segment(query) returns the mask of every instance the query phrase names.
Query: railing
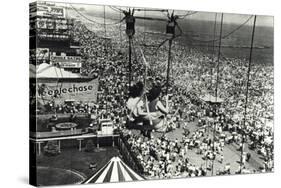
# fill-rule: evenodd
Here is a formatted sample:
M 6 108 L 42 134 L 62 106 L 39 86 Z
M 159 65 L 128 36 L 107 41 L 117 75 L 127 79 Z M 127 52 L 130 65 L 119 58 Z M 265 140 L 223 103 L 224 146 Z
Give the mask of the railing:
M 119 136 L 119 134 L 109 135 L 102 135 L 88 134 L 82 135 L 84 134 L 75 135 L 71 135 L 55 137 L 48 137 L 48 136 L 41 138 L 30 138 L 30 141 L 35 144 L 39 144 L 38 148 L 40 156 L 40 152 L 41 148 L 40 146 L 42 142 L 53 141 L 55 141 L 70 140 L 74 139 L 79 141 L 79 151 L 81 151 L 81 140 L 78 139 L 86 139 L 97 138 L 97 139 L 105 137 L 112 137 L 112 143 L 114 147 L 114 142 L 118 147 L 119 151 L 127 165 L 129 166 L 135 171 L 139 174 L 144 174 L 144 169 L 140 162 L 137 158 L 136 154 L 132 151 L 131 152 L 131 147 L 128 143 L 126 138 L 125 137 L 121 132 Z M 97 144 L 98 144 L 99 140 L 96 140 Z M 35 150 L 37 150 L 36 147 L 35 145 Z M 117 140 L 117 145 L 116 143 Z
M 124 160 L 128 166 L 130 166 L 133 170 L 139 174 L 144 174 L 144 169 L 143 167 L 137 158 L 134 152 L 131 151 L 130 146 L 127 142 L 127 141 L 123 134 L 121 133 L 119 138 L 118 143 L 119 150 L 122 155 Z

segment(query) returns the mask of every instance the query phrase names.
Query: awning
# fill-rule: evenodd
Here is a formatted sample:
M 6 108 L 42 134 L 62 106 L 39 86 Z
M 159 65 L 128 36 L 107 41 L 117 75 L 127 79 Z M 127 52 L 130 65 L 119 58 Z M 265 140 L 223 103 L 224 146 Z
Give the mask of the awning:
M 87 180 L 83 184 L 94 183 L 113 182 L 135 181 L 138 180 L 144 180 L 144 178 L 143 178 L 135 172 L 128 166 L 118 157 L 113 157 L 109 162 L 98 171 L 91 177 Z
M 80 78 L 80 76 L 79 74 L 71 73 L 73 72 L 66 71 L 62 68 L 59 68 L 52 65 L 45 63 L 39 64 L 36 70 L 36 78 Z

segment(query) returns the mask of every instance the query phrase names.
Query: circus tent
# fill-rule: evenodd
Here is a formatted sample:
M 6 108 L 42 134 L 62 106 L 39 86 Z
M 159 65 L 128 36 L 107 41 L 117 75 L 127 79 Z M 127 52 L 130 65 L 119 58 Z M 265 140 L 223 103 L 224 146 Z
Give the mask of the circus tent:
M 94 175 L 84 182 L 84 184 L 93 183 L 113 182 L 132 181 L 140 180 L 144 180 L 144 178 L 139 175 L 135 172 L 118 157 L 113 157 L 109 162 L 98 171 Z

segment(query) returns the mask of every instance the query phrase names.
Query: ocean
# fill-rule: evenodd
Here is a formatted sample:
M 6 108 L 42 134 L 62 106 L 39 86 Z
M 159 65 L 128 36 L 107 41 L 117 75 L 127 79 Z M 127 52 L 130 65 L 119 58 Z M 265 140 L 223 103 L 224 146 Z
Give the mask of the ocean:
M 180 44 L 191 48 L 195 48 L 207 54 L 213 54 L 213 42 L 202 42 L 205 41 L 209 41 L 214 39 L 219 39 L 220 29 L 220 20 L 219 15 L 216 24 L 216 32 L 214 36 L 214 30 L 215 20 L 211 21 L 187 18 L 178 20 L 178 24 L 181 28 L 183 32 L 182 36 L 178 40 Z M 251 18 L 248 24 L 246 24 L 230 35 L 222 40 L 221 53 L 224 57 L 247 59 L 249 58 L 250 50 L 253 18 Z M 273 66 L 274 30 L 273 26 L 270 27 L 257 24 L 255 29 L 254 46 L 252 59 L 252 63 L 268 65 Z M 144 31 L 144 26 L 147 33 L 148 32 L 158 33 L 161 35 L 165 34 L 166 28 L 166 22 L 150 20 L 136 19 L 135 27 L 140 31 Z M 222 37 L 233 31 L 249 18 L 249 16 L 245 16 L 241 21 L 237 19 L 235 23 L 223 22 Z M 124 14 L 117 13 L 108 8 L 106 10 L 106 23 L 113 23 L 123 18 Z M 103 12 L 98 11 L 87 14 L 88 17 L 98 22 L 103 23 Z M 215 47 L 215 54 L 217 54 L 219 42 L 218 40 L 214 43 Z M 257 23 L 262 20 L 261 16 L 257 16 Z M 163 14 L 157 17 L 164 19 L 167 17 Z M 101 25 L 97 25 L 98 30 L 105 28 Z M 77 18 L 77 13 L 72 12 L 72 16 Z M 119 23 L 115 29 L 119 33 Z M 147 13 L 146 17 L 155 17 L 151 15 Z M 124 29 L 125 23 L 123 20 L 122 26 Z M 142 16 L 139 12 L 137 16 Z M 141 34 L 136 34 L 136 36 Z
M 185 20 L 183 21 L 179 21 L 179 24 L 183 32 L 182 36 L 177 40 L 183 45 L 193 48 L 195 48 L 205 53 L 209 54 L 213 54 L 213 45 L 215 46 L 215 54 L 218 54 L 219 42 L 218 40 L 213 44 L 213 42 L 206 42 L 215 39 L 219 39 L 220 27 L 220 23 L 217 23 L 216 28 L 216 34 L 214 37 L 214 21 L 196 20 Z M 238 30 L 232 34 L 222 40 L 221 45 L 221 53 L 223 56 L 232 58 L 249 59 L 251 42 L 252 32 L 253 25 L 244 25 Z M 273 65 L 273 59 L 274 39 L 273 34 L 274 30 L 273 27 L 260 26 L 256 26 L 255 30 L 254 41 L 254 45 L 252 59 L 253 63 L 268 65 Z M 150 30 L 161 33 L 165 33 L 165 25 L 163 22 L 151 21 L 146 21 L 146 24 L 141 20 L 139 24 L 143 26 L 143 23 Z M 223 37 L 235 29 L 240 25 L 236 24 L 231 24 L 227 23 L 223 24 L 222 35 Z

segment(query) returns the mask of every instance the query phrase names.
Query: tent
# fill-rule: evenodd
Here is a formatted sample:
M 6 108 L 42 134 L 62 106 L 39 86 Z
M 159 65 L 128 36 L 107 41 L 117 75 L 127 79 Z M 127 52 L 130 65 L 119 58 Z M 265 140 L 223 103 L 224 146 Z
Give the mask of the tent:
M 113 182 L 131 181 L 140 180 L 144 180 L 144 178 L 139 175 L 135 172 L 118 157 L 113 157 L 110 161 L 99 170 L 92 176 L 87 180 L 83 184 L 94 183 Z
M 80 78 L 80 75 L 78 74 L 73 73 L 57 67 L 46 63 L 39 64 L 41 65 L 36 66 L 36 78 Z M 30 67 L 30 74 L 34 76 L 34 67 Z

